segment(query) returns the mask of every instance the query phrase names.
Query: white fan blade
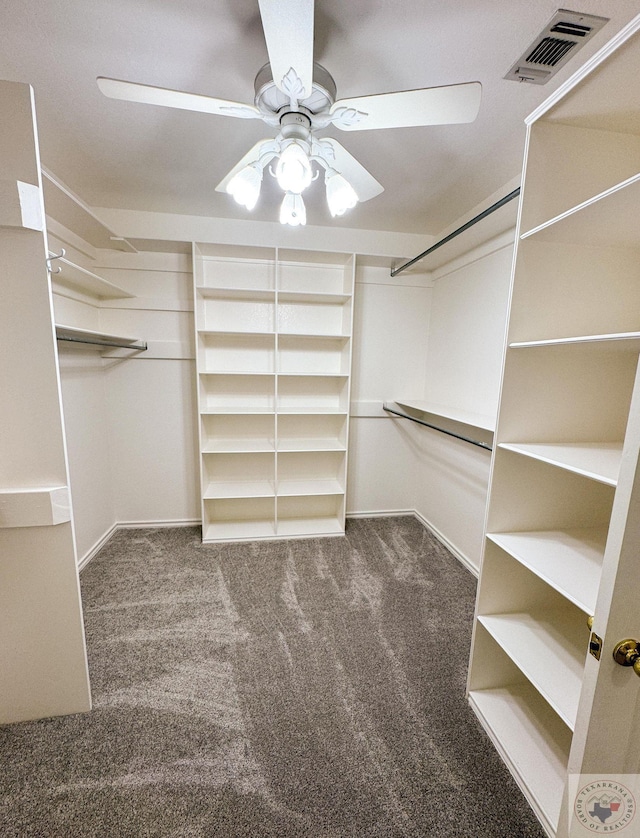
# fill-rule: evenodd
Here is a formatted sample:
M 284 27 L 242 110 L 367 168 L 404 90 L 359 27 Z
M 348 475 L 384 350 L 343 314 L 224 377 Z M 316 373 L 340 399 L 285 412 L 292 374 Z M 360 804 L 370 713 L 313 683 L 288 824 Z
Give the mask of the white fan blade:
M 183 92 L 159 87 L 102 77 L 97 77 L 97 83 L 99 88 L 104 95 L 111 98 L 140 103 L 241 118 L 262 118 L 261 112 L 254 106 L 197 94 Z
M 332 138 L 322 138 L 321 142 L 323 146 L 331 145 L 335 156 L 331 164 L 334 169 L 345 177 L 354 189 L 360 202 L 366 201 L 378 195 L 384 191 L 384 187 L 369 173 L 367 169 L 354 158 L 338 141 Z
M 473 122 L 478 114 L 481 97 L 481 85 L 478 81 L 470 83 L 350 98 L 336 101 L 331 109 L 335 125 L 343 130 L 351 131 Z
M 257 142 L 243 157 L 227 174 L 223 179 L 216 187 L 216 191 L 225 192 L 227 185 L 236 173 L 251 163 L 255 162 L 259 159 L 261 154 L 268 150 L 272 146 L 273 154 L 276 155 L 274 139 L 270 137 Z
M 278 88 L 290 96 L 290 86 L 292 77 L 287 75 L 292 68 L 301 83 L 300 93 L 294 97 L 299 101 L 309 96 L 312 91 L 313 72 L 314 0 L 259 0 L 260 11 L 273 79 Z

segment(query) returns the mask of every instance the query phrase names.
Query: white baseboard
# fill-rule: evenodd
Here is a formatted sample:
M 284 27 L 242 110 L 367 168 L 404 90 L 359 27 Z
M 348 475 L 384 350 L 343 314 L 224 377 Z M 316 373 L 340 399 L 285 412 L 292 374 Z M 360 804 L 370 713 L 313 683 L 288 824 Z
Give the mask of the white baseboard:
M 479 570 L 466 555 L 459 551 L 460 550 L 430 522 L 415 510 L 414 515 L 461 563 L 463 566 L 477 578 L 479 575 Z
M 78 562 L 78 570 L 82 571 L 108 541 L 117 530 L 124 529 L 161 528 L 201 525 L 201 519 L 180 519 L 176 520 L 154 521 L 135 521 L 117 522 L 108 530 Z
M 161 528 L 174 527 L 200 526 L 202 522 L 200 518 L 196 519 L 182 519 L 154 521 L 121 521 L 116 524 L 117 529 Z
M 407 509 L 401 510 L 381 510 L 369 511 L 349 512 L 345 513 L 347 518 L 355 518 L 384 517 L 398 517 L 415 515 L 415 510 Z
M 82 571 L 91 560 L 107 542 L 112 536 L 118 528 L 118 524 L 114 524 L 105 532 L 85 554 L 82 558 L 78 560 L 78 570 Z
M 430 522 L 414 509 L 402 509 L 400 510 L 384 510 L 348 512 L 345 517 L 356 519 L 374 517 L 400 517 L 413 516 L 441 542 L 461 563 L 464 567 L 477 578 L 479 574 L 479 570 L 470 560 L 467 556 L 460 552 L 452 542 L 448 539 Z M 78 563 L 78 570 L 82 571 L 117 530 L 126 529 L 158 528 L 196 526 L 201 524 L 201 519 L 181 519 L 177 520 L 153 521 L 129 521 L 116 523 L 100 538 Z

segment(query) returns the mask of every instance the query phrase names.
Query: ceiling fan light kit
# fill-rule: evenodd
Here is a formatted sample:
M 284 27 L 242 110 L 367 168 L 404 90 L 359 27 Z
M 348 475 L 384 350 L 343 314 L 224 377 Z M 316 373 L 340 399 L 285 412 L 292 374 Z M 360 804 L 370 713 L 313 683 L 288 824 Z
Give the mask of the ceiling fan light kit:
M 257 118 L 279 131 L 276 137 L 258 142 L 218 184 L 215 190 L 230 194 L 238 204 L 250 211 L 257 205 L 266 166 L 285 194 L 280 211 L 280 223 L 297 226 L 306 224 L 306 211 L 302 194 L 324 169 L 326 200 L 332 218 L 341 216 L 358 203 L 369 200 L 384 191 L 382 185 L 334 138 L 317 138 L 316 133 L 331 126 L 346 131 L 353 131 L 464 123 L 475 121 L 480 105 L 481 85 L 477 82 L 388 93 L 336 100 L 336 85 L 328 70 L 313 62 L 313 0 L 258 0 L 269 58 L 255 78 L 255 105 L 249 105 L 201 95 L 102 77 L 96 79 L 101 92 L 111 98 L 246 119 Z M 275 170 L 269 165 L 275 158 Z

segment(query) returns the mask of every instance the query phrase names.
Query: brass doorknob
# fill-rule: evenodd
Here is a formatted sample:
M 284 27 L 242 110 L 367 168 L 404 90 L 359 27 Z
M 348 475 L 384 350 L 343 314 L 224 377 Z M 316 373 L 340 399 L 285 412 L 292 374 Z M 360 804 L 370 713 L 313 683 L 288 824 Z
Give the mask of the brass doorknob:
M 640 641 L 633 639 L 627 639 L 617 643 L 614 649 L 613 654 L 614 659 L 619 665 L 627 667 L 632 667 L 635 673 L 640 677 Z

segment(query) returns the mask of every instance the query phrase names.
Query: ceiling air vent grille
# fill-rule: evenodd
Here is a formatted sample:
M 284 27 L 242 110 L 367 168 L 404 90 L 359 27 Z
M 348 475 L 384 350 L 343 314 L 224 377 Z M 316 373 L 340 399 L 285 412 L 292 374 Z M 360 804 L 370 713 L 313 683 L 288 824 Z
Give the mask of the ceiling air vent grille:
M 543 30 L 511 68 L 504 78 L 538 84 L 544 84 L 595 34 L 608 22 L 607 18 L 559 9 Z

